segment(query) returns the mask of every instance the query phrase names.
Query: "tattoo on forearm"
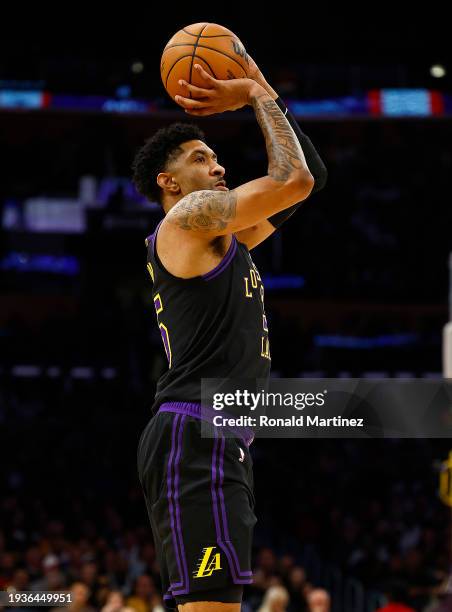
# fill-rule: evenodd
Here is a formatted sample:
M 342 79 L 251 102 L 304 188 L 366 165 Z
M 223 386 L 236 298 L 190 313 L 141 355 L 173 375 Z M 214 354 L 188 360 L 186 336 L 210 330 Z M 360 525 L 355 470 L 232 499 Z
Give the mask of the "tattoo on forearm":
M 181 229 L 201 231 L 224 230 L 227 226 L 229 221 L 235 218 L 236 214 L 237 195 L 235 191 L 223 192 L 210 191 L 206 190 L 191 193 L 185 197 L 172 209 L 168 215 L 168 219 L 172 222 L 178 225 Z
M 252 99 L 252 105 L 255 111 L 257 120 L 261 128 L 265 138 L 269 162 L 268 171 L 269 175 L 278 182 L 282 182 L 286 181 L 294 170 L 303 168 L 305 164 L 303 153 L 298 140 L 288 122 L 274 101 L 266 96 L 257 96 Z

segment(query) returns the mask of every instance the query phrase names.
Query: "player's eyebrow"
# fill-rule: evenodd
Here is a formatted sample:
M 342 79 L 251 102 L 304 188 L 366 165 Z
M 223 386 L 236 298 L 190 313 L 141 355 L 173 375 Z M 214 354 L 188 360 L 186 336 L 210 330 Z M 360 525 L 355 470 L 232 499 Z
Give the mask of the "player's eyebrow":
M 217 156 L 214 152 L 210 153 L 209 152 L 208 150 L 199 148 L 200 149 L 195 149 L 195 150 L 191 152 L 190 157 L 192 157 L 196 155 L 197 154 L 201 154 L 209 156 L 210 155 L 215 161 L 217 160 Z

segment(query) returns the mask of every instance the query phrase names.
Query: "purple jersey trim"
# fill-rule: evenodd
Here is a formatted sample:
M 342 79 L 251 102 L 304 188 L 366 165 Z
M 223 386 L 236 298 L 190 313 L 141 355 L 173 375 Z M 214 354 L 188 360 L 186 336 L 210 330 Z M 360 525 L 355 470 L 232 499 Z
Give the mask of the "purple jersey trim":
M 230 246 L 226 254 L 222 260 L 214 269 L 207 273 L 201 276 L 205 281 L 210 280 L 214 278 L 223 272 L 232 260 L 236 252 L 237 248 L 237 240 L 233 234 Z
M 182 437 L 186 415 L 181 416 L 177 415 L 173 422 L 171 450 L 167 470 L 167 495 L 170 517 L 173 545 L 176 557 L 180 580 L 178 583 L 172 583 L 169 590 L 175 595 L 188 594 L 189 584 L 188 571 L 182 532 L 178 489 L 179 483 L 179 470 L 182 446 Z M 172 464 L 174 460 L 174 482 L 172 478 Z M 176 435 L 179 423 L 180 425 L 178 434 Z
M 218 415 L 219 413 L 208 406 L 204 406 L 198 403 L 180 402 L 168 402 L 160 405 L 159 410 L 161 412 L 173 412 L 171 413 L 186 415 L 213 424 L 213 417 Z M 229 427 L 227 429 L 232 432 L 244 442 L 249 448 L 254 438 L 254 432 L 249 428 L 244 427 L 239 428 Z M 226 418 L 234 418 L 223 411 L 220 413 Z
M 214 278 L 223 272 L 233 259 L 237 249 L 237 240 L 234 234 L 232 234 L 232 240 L 227 252 L 218 265 L 211 271 L 203 275 L 194 278 L 201 278 L 207 281 Z M 155 259 L 156 258 L 155 249 L 155 243 L 158 230 L 164 219 L 162 219 L 158 224 L 154 232 L 146 238 L 146 245 L 151 247 L 151 251 Z
M 238 556 L 235 550 L 229 535 L 229 532 L 223 490 L 224 469 L 223 466 L 224 462 L 225 440 L 223 436 L 221 439 L 220 455 L 219 470 L 219 477 L 220 477 L 218 490 L 219 494 L 221 511 L 221 515 L 223 519 L 223 528 L 226 546 L 227 544 L 235 561 L 237 571 L 241 578 L 252 576 L 252 571 L 244 571 L 240 570 L 240 566 Z
M 161 224 L 163 220 L 163 218 L 158 224 L 156 228 L 153 233 L 146 237 L 145 241 L 147 248 L 152 242 L 152 251 L 154 248 L 155 237 L 159 227 Z
M 151 247 L 152 253 L 154 256 L 155 258 L 155 242 L 158 230 L 164 219 L 162 219 L 158 224 L 153 234 L 148 237 L 147 240 L 151 242 Z
M 222 465 L 224 453 L 224 447 L 225 439 L 223 436 L 219 439 L 215 429 L 215 438 L 213 446 L 212 461 L 212 472 L 211 489 L 213 512 L 215 526 L 218 546 L 222 549 L 228 560 L 229 566 L 234 584 L 248 584 L 252 583 L 252 571 L 241 571 L 238 558 L 232 542 L 228 541 L 224 538 L 222 533 L 220 516 L 223 516 L 223 526 L 225 534 L 228 532 L 227 525 L 226 512 L 224 506 L 224 499 L 222 489 Z M 220 446 L 220 481 L 217 483 L 217 455 Z M 219 499 L 220 503 L 221 508 L 219 508 Z

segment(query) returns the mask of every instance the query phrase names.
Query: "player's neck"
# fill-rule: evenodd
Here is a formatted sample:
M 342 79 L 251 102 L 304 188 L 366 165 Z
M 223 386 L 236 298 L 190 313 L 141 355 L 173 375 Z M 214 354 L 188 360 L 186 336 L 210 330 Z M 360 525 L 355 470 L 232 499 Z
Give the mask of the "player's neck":
M 163 199 L 163 203 L 162 204 L 165 214 L 166 214 L 184 197 L 181 193 L 176 196 L 168 196 Z

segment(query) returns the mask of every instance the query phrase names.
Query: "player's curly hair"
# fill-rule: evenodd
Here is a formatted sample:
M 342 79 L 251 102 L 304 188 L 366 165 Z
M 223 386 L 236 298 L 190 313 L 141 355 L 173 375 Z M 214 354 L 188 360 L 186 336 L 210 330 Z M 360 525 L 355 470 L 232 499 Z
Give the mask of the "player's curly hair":
M 151 201 L 156 201 L 162 204 L 162 191 L 156 181 L 157 174 L 166 170 L 168 162 L 181 152 L 180 145 L 191 140 L 200 140 L 205 142 L 205 134 L 197 125 L 186 123 L 174 123 L 167 127 L 159 129 L 152 137 L 148 139 L 136 155 L 132 165 L 133 175 L 132 180 L 138 192 Z

